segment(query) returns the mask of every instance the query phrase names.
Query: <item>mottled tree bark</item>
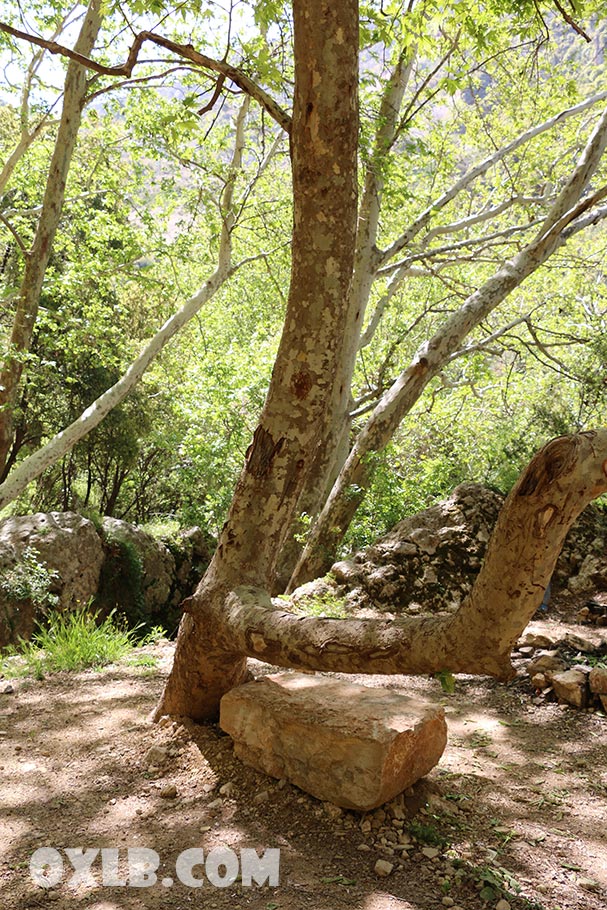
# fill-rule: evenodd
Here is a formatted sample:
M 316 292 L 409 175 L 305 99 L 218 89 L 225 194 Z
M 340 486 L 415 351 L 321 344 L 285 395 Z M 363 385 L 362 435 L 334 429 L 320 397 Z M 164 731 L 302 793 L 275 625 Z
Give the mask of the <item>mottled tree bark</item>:
M 306 521 L 316 520 L 349 454 L 352 428 L 352 404 L 351 387 L 357 351 L 360 345 L 361 330 L 379 263 L 377 244 L 384 184 L 385 157 L 395 139 L 403 96 L 411 74 L 414 52 L 408 49 L 400 54 L 382 95 L 372 153 L 366 165 L 358 214 L 352 281 L 349 290 L 349 312 L 358 314 L 358 318 L 350 324 L 344 325 L 344 353 L 333 384 L 333 399 L 329 404 L 331 417 L 306 477 L 297 507 L 295 519 L 281 549 L 273 590 L 277 593 L 285 590 L 301 555 L 303 526 L 298 517 L 304 515 Z
M 221 609 L 229 590 L 243 584 L 268 589 L 306 477 L 332 417 L 333 403 L 347 391 L 341 387 L 345 360 L 354 356 L 362 315 L 353 304 L 349 290 L 354 262 L 357 202 L 358 93 L 358 9 L 356 0 L 333 3 L 328 0 L 295 0 L 294 15 L 295 89 L 291 140 L 294 210 L 291 281 L 285 322 L 268 394 L 213 560 L 180 626 L 173 669 L 161 701 L 158 712 L 203 717 L 216 710 L 218 696 L 245 675 L 245 659 L 240 649 L 214 645 L 221 633 Z

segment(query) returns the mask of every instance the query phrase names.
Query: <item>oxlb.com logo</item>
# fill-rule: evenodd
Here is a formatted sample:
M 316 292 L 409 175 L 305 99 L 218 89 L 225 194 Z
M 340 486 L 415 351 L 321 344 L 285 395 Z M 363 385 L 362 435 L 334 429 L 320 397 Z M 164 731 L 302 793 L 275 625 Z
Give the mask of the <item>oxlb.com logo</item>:
M 141 847 L 125 848 L 65 848 L 41 847 L 33 853 L 30 860 L 31 879 L 40 887 L 51 888 L 63 883 L 71 888 L 84 887 L 150 887 L 159 884 L 167 888 L 173 886 L 176 880 L 189 888 L 200 888 L 206 885 L 221 888 L 228 887 L 236 882 L 246 887 L 269 885 L 275 888 L 279 883 L 280 849 L 266 849 L 261 856 L 253 848 L 244 848 L 238 852 L 222 845 L 206 852 L 201 848 L 189 848 L 180 853 L 175 863 L 174 875 L 159 878 L 158 873 L 161 863 L 158 853 L 152 849 Z

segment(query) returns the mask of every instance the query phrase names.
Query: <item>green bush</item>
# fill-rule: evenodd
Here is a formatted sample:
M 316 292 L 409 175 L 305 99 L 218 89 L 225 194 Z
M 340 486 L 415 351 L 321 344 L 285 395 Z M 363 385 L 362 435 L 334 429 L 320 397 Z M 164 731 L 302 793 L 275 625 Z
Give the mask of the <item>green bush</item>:
M 56 606 L 58 602 L 58 597 L 50 591 L 53 581 L 58 578 L 58 573 L 54 571 L 49 571 L 45 564 L 40 561 L 40 554 L 34 547 L 28 546 L 23 551 L 19 561 L 13 566 L 3 569 L 0 573 L 0 588 L 7 599 L 14 602 L 19 601 L 30 601 L 35 607 L 43 607 Z

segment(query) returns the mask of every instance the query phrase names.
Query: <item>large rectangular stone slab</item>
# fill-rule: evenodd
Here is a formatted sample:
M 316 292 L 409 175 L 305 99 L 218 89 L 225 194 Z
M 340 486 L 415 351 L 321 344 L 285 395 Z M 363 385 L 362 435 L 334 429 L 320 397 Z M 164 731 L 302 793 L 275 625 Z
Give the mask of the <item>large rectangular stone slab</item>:
M 318 798 L 346 808 L 368 811 L 391 799 L 429 772 L 439 761 L 447 742 L 447 729 L 443 709 L 416 697 L 406 696 L 391 689 L 368 687 L 323 676 L 297 673 L 281 673 L 262 678 L 233 689 L 222 698 L 220 709 L 220 727 L 234 739 L 236 754 L 243 762 L 279 779 L 284 778 Z

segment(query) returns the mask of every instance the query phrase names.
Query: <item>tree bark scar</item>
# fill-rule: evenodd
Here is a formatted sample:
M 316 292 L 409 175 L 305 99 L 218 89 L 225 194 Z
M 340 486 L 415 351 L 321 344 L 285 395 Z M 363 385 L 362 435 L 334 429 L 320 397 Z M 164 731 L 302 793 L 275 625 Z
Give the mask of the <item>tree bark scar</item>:
M 274 458 L 282 449 L 285 441 L 284 436 L 275 443 L 270 433 L 260 425 L 255 432 L 252 444 L 247 451 L 247 472 L 260 479 L 266 476 L 271 469 Z
M 534 531 L 536 537 L 541 538 L 545 537 L 547 529 L 555 517 L 558 513 L 557 507 L 551 504 L 549 504 L 535 514 Z
M 313 385 L 313 379 L 310 373 L 306 369 L 302 369 L 293 376 L 291 382 L 291 386 L 296 397 L 300 400 L 304 400 L 308 395 Z
M 300 459 L 295 462 L 294 466 L 289 466 L 282 494 L 280 498 L 280 505 L 287 498 L 288 498 L 299 488 L 301 481 L 301 473 L 305 466 L 304 459 Z
M 540 494 L 556 479 L 569 471 L 575 462 L 579 441 L 578 436 L 564 436 L 551 441 L 539 451 L 530 464 L 517 490 L 517 496 L 529 496 L 535 494 Z

